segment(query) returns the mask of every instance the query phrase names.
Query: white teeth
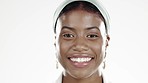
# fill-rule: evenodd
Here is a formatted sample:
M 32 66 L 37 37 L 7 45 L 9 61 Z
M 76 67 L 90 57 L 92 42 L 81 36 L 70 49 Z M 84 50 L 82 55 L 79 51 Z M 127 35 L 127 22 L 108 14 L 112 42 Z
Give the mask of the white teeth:
M 91 60 L 93 58 L 70 58 L 71 61 L 76 62 L 87 62 Z

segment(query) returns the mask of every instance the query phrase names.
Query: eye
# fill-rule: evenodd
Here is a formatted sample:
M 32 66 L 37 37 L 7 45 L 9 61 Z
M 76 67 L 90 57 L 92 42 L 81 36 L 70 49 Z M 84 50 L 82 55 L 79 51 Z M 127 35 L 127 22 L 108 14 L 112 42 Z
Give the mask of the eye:
M 64 37 L 62 38 L 71 39 L 75 37 L 74 34 L 66 33 L 62 35 Z
M 99 37 L 97 34 L 90 34 L 86 36 L 87 38 L 91 39 L 95 39 Z

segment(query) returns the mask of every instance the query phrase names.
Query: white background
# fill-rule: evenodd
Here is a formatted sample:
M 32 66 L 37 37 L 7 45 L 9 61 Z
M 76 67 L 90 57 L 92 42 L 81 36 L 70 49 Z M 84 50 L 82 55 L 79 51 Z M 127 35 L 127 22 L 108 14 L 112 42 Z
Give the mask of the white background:
M 52 1 L 46 0 L 0 0 L 0 83 L 53 83 L 50 81 L 54 80 L 57 75 L 59 70 L 56 70 L 56 66 L 54 46 L 54 39 L 52 25 L 52 19 L 54 11 L 58 5 L 63 1 L 61 0 L 56 0 Z M 148 27 L 148 0 L 102 0 L 102 4 L 103 3 L 107 9 L 110 15 L 111 19 L 111 38 L 110 45 L 108 49 L 107 62 L 107 72 L 109 75 L 110 79 L 118 83 L 148 83 L 147 79 L 148 75 L 148 48 L 147 50 L 148 44 L 148 31 L 147 33 Z

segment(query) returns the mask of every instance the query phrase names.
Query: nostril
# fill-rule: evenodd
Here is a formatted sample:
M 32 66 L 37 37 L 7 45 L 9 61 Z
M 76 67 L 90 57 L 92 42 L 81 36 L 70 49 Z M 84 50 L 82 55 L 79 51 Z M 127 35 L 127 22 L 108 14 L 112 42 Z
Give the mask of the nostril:
M 77 46 L 73 46 L 73 50 L 76 51 L 80 51 L 78 52 L 84 51 L 88 51 L 89 50 L 88 46 L 84 45 L 75 45 Z
M 86 42 L 85 38 L 81 37 L 77 37 L 73 45 L 73 50 L 76 51 L 80 52 L 82 51 L 86 51 L 90 48 L 88 48 L 87 40 Z

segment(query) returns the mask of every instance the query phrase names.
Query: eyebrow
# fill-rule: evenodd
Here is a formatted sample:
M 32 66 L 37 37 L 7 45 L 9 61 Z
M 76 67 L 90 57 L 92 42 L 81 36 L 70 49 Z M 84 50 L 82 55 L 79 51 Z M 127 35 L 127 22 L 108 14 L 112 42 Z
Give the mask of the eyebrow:
M 85 29 L 87 30 L 96 29 L 100 31 L 100 29 L 98 27 L 94 26 L 95 27 L 89 27 Z
M 65 29 L 74 30 L 74 28 L 66 26 L 64 26 L 63 25 L 62 30 Z
M 89 30 L 96 29 L 99 31 L 101 30 L 97 27 L 95 26 L 93 27 L 88 27 L 84 30 L 88 30 L 87 31 Z M 64 29 L 68 29 L 73 31 L 76 30 L 72 27 L 67 26 L 63 26 L 62 29 L 63 30 Z

